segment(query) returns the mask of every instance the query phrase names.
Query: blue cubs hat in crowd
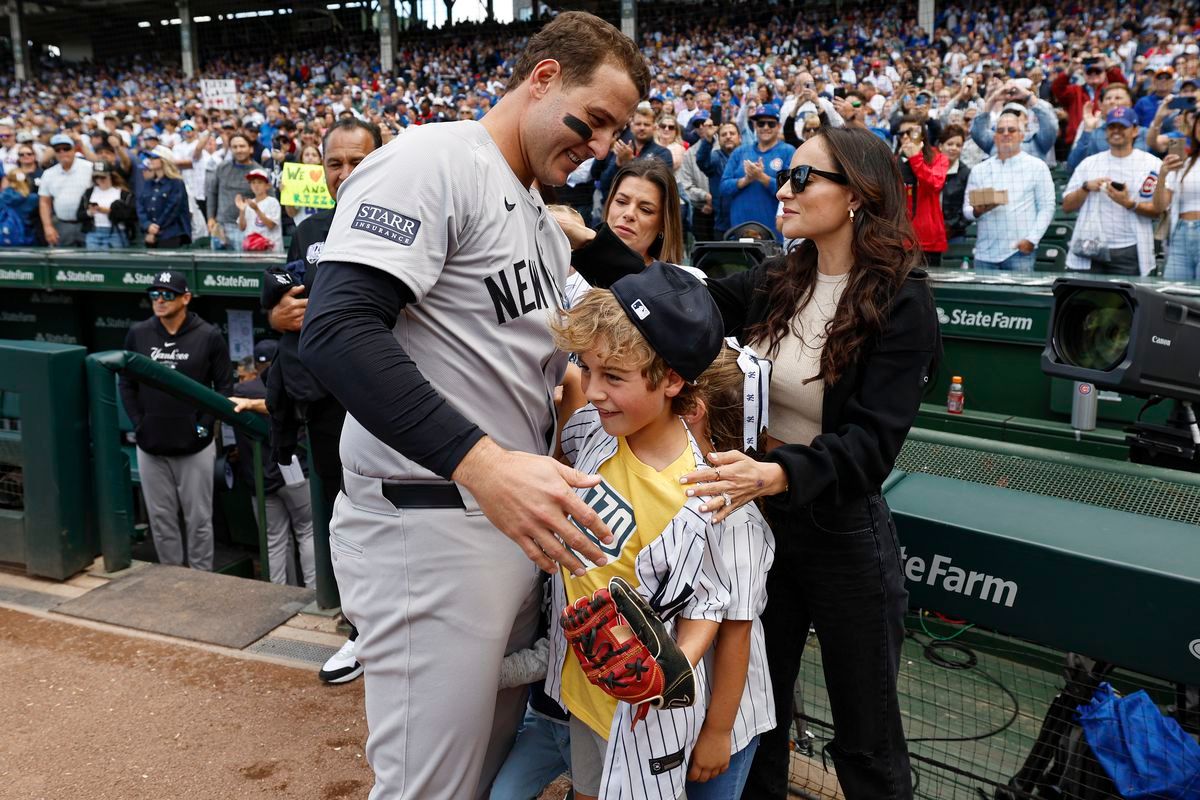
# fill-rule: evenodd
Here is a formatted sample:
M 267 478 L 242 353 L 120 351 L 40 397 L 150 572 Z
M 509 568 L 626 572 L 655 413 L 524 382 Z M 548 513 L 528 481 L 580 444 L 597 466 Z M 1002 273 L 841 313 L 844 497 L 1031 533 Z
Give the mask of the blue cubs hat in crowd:
M 657 354 L 688 382 L 695 382 L 714 360 L 722 347 L 724 328 L 719 310 L 704 284 L 695 276 L 674 265 L 656 261 L 639 273 L 622 277 L 611 286 L 611 290 L 627 315 Z
M 780 106 L 774 103 L 767 103 L 758 108 L 750 118 L 754 120 L 761 118 L 768 118 L 778 121 L 780 117 Z
M 1106 118 L 1106 127 L 1110 125 L 1120 125 L 1126 127 L 1133 127 L 1137 125 L 1137 119 L 1133 108 L 1118 107 L 1112 109 L 1108 114 Z

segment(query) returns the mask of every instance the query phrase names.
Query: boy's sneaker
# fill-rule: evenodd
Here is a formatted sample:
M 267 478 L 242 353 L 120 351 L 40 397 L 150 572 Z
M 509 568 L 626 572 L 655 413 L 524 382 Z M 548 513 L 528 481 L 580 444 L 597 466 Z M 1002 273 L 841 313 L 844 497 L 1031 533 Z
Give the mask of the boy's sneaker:
M 319 679 L 325 683 L 336 684 L 346 683 L 355 679 L 363 673 L 363 666 L 355 659 L 355 642 L 348 639 L 338 651 L 326 661 L 318 675 Z

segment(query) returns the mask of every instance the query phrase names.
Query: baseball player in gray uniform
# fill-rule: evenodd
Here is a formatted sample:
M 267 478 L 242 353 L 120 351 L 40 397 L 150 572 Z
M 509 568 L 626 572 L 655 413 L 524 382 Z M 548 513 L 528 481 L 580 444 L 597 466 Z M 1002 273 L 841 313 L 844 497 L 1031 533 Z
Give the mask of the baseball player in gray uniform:
M 534 567 L 584 569 L 569 547 L 592 561 L 604 560 L 602 552 L 567 519 L 569 514 L 607 543 L 608 530 L 572 490 L 598 481 L 554 461 L 556 418 L 553 392 L 565 373 L 566 357 L 555 350 L 547 323 L 562 301 L 570 254 L 568 243 L 531 184 L 558 185 L 587 157 L 603 158 L 649 85 L 649 70 L 634 44 L 611 25 L 587 13 L 563 13 L 532 37 L 516 63 L 506 97 L 482 119 L 418 127 L 368 156 L 343 185 L 304 322 L 300 350 L 304 362 L 348 410 L 340 446 L 344 481 L 331 524 L 332 556 L 345 614 L 359 629 L 357 656 L 366 668 L 367 756 L 377 779 L 370 798 L 446 800 L 483 796 L 519 725 L 525 696 L 521 689 L 496 693 L 503 655 L 531 644 L 538 608 Z

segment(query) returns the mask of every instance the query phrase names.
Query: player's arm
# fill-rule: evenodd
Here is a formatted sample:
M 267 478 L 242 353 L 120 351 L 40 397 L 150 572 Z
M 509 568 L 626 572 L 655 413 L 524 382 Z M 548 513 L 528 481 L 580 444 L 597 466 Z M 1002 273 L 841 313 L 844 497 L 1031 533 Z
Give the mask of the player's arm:
M 702 782 L 709 780 L 726 771 L 731 757 L 731 736 L 739 705 L 744 692 L 748 673 L 752 620 L 726 620 L 720 623 L 714 652 L 712 697 L 689 766 L 688 780 Z
M 433 388 L 391 332 L 404 306 L 416 299 L 407 284 L 384 271 L 359 264 L 335 261 L 322 263 L 305 314 L 300 343 L 300 355 L 313 374 L 328 388 L 359 423 L 386 445 L 446 479 L 460 483 L 471 492 L 488 518 L 520 546 L 529 558 L 550 573 L 561 564 L 582 575 L 583 566 L 567 546 L 596 563 L 608 562 L 598 547 L 566 519 L 569 513 L 607 544 L 612 535 L 594 511 L 576 497 L 571 487 L 594 485 L 596 481 L 541 456 L 504 450 L 461 414 Z

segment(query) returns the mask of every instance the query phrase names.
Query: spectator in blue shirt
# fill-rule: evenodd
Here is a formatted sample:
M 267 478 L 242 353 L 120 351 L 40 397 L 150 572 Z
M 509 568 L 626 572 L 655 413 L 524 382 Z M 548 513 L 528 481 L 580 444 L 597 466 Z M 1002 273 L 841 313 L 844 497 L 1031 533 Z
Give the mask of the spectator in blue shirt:
M 970 131 L 972 139 L 984 153 L 992 155 L 994 146 L 993 122 L 992 113 L 1003 103 L 1003 112 L 1013 111 L 1022 116 L 1025 132 L 1021 148 L 1025 152 L 1050 164 L 1054 156 L 1054 148 L 1058 132 L 1058 121 L 1050 104 L 1033 95 L 1024 85 L 1012 80 L 987 96 L 984 112 L 977 115 L 972 123 Z M 1036 121 L 1036 128 L 1030 123 L 1031 119 Z
M 737 124 L 730 122 L 723 123 L 715 130 L 709 118 L 701 128 L 702 139 L 697 147 L 696 163 L 709 179 L 709 185 L 714 207 L 714 237 L 720 239 L 730 227 L 729 205 L 721 190 L 722 179 L 730 156 L 741 145 L 741 136 Z
M 142 192 L 136 196 L 137 211 L 142 230 L 145 231 L 145 244 L 151 248 L 177 248 L 190 244 L 190 218 L 186 188 L 178 169 L 174 163 L 171 151 L 164 146 L 160 146 L 147 155 Z
M 1171 67 L 1164 66 L 1156 71 L 1154 75 L 1151 92 L 1140 98 L 1133 107 L 1137 116 L 1139 128 L 1145 129 L 1152 123 L 1162 101 L 1174 90 L 1175 79 L 1174 72 Z
M 755 128 L 756 141 L 743 143 L 729 157 L 722 180 L 721 193 L 724 202 L 728 202 L 731 228 L 752 221 L 762 224 L 774 232 L 777 240 L 783 241 L 775 223 L 777 206 L 775 175 L 789 164 L 795 148 L 783 141 L 778 104 L 768 103 L 758 108 L 751 118 Z

